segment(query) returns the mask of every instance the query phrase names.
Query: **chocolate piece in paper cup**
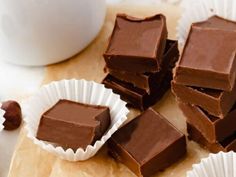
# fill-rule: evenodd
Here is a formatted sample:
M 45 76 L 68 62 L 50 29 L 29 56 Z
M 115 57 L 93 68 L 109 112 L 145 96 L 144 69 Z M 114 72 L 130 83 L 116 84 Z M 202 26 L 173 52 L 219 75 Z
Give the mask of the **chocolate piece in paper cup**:
M 124 123 L 127 118 L 127 115 L 129 111 L 126 106 L 126 102 L 122 101 L 119 95 L 113 93 L 111 89 L 106 89 L 104 85 L 93 82 L 94 81 L 78 80 L 73 79 L 71 80 L 63 80 L 51 83 L 42 87 L 37 93 L 22 104 L 25 124 L 25 127 L 27 131 L 27 136 L 32 139 L 35 144 L 39 146 L 45 150 L 54 154 L 58 156 L 63 159 L 70 161 L 82 161 L 88 159 L 96 154 L 97 152 L 102 146 L 120 126 Z M 79 148 L 75 152 L 70 148 L 65 150 L 61 147 L 52 143 L 43 141 L 36 138 L 38 127 L 42 114 L 54 105 L 61 99 L 65 99 L 81 103 L 95 105 L 108 106 L 110 110 L 111 124 L 106 133 L 102 137 L 102 138 L 94 143 L 94 145 L 88 145 L 86 149 Z
M 193 165 L 193 167 L 192 171 L 188 171 L 187 173 L 187 177 L 236 177 L 236 153 L 235 153 L 231 151 L 227 153 L 221 152 L 217 154 L 210 154 L 208 158 L 206 158 L 202 159 L 200 163 L 198 164 Z
M 5 111 L 1 109 L 2 104 L 0 102 L 0 131 L 3 130 L 4 126 L 3 123 L 5 122 L 5 118 L 4 117 Z
M 183 46 L 186 40 L 192 23 L 199 22 L 207 20 L 210 16 L 216 15 L 229 20 L 236 21 L 236 1 L 234 0 L 183 0 L 182 4 L 181 5 L 183 9 L 183 12 L 177 26 L 177 37 L 180 45 Z

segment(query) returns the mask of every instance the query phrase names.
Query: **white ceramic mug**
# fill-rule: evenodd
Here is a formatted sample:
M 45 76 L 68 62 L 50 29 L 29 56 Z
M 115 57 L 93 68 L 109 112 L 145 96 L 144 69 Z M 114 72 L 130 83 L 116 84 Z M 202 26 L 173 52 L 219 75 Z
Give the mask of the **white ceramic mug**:
M 66 59 L 76 54 L 86 47 L 96 36 L 100 30 L 104 21 L 106 9 L 106 4 L 105 0 L 0 0 L 0 59 L 16 64 L 32 66 L 52 64 Z

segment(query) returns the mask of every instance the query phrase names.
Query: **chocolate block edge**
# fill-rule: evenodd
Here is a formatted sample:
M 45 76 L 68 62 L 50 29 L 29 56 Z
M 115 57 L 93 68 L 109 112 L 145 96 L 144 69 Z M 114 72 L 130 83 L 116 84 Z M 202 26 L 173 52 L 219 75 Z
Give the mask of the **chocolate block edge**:
M 236 121 L 235 117 L 236 113 L 236 105 L 234 105 L 234 106 L 228 114 L 227 116 L 222 119 L 209 115 L 207 112 L 198 107 L 194 105 L 187 104 L 180 101 L 177 103 L 185 116 L 187 120 L 187 123 L 189 123 L 194 126 L 197 130 L 201 132 L 201 133 L 205 138 L 208 142 L 213 143 L 222 141 L 226 138 L 232 134 L 233 134 L 236 129 Z
M 227 142 L 215 143 L 209 143 L 196 128 L 189 124 L 187 124 L 188 137 L 190 141 L 191 140 L 192 140 L 199 144 L 202 147 L 212 152 L 213 153 L 218 153 L 220 151 L 227 152 L 232 151 L 236 152 L 236 136 L 235 134 L 229 137 L 229 141 L 227 138 L 226 141 Z

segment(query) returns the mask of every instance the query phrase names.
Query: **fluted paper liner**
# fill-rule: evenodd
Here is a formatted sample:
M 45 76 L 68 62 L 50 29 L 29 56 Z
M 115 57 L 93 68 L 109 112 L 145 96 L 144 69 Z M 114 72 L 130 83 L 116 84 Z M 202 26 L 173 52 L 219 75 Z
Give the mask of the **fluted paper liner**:
M 236 21 L 236 1 L 234 0 L 183 0 L 182 4 L 181 5 L 183 9 L 183 12 L 178 24 L 177 29 L 177 37 L 180 45 L 183 46 L 187 38 L 192 23 L 206 20 L 210 17 L 214 15 L 216 15 L 224 18 L 229 20 Z
M 129 111 L 126 107 L 126 102 L 122 101 L 119 95 L 113 93 L 111 89 L 107 89 L 101 84 L 96 83 L 92 81 L 80 80 L 65 80 L 54 82 L 44 86 L 32 97 L 23 104 L 24 119 L 26 124 L 25 127 L 27 130 L 27 136 L 32 139 L 35 144 L 48 151 L 66 160 L 71 161 L 80 161 L 85 160 L 95 155 L 96 153 L 102 146 L 120 126 L 124 123 L 127 118 L 127 115 Z M 81 148 L 77 149 L 75 153 L 71 148 L 65 150 L 61 147 L 52 143 L 43 141 L 36 138 L 38 127 L 42 114 L 54 105 L 60 99 L 65 99 L 78 102 L 87 104 L 107 106 L 110 108 L 111 124 L 107 131 L 104 135 L 100 140 L 96 141 L 94 145 L 90 145 L 84 150 Z
M 210 154 L 208 158 L 206 158 L 202 159 L 200 163 L 198 164 L 193 165 L 193 167 L 192 171 L 187 172 L 187 177 L 236 177 L 236 153 L 235 153 L 231 151 L 227 153 L 221 152 L 217 154 Z
M 3 124 L 5 120 L 5 118 L 3 117 L 5 113 L 5 111 L 1 109 L 2 104 L 0 102 L 0 131 L 3 130 L 4 127 Z

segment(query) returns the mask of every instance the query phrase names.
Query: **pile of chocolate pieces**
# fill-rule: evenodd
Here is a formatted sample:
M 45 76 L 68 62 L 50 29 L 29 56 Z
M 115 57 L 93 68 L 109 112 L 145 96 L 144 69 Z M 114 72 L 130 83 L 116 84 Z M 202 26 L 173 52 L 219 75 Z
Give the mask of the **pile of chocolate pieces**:
M 194 23 L 191 28 L 182 56 L 177 66 L 172 84 L 172 89 L 177 98 L 180 107 L 187 119 L 187 127 L 190 139 L 194 140 L 212 152 L 236 150 L 236 96 L 236 23 L 228 20 L 223 19 L 217 16 L 214 16 L 203 22 Z
M 108 88 L 112 88 L 115 93 L 121 95 L 121 98 L 127 102 L 129 106 L 143 110 L 144 110 L 156 103 L 170 87 L 170 82 L 172 79 L 172 70 L 179 56 L 178 46 L 177 41 L 167 39 L 166 17 L 160 14 L 143 19 L 139 19 L 122 14 L 118 14 L 116 19 L 114 28 L 106 51 L 104 55 L 107 69 L 108 69 L 109 73 L 103 81 L 103 84 Z

